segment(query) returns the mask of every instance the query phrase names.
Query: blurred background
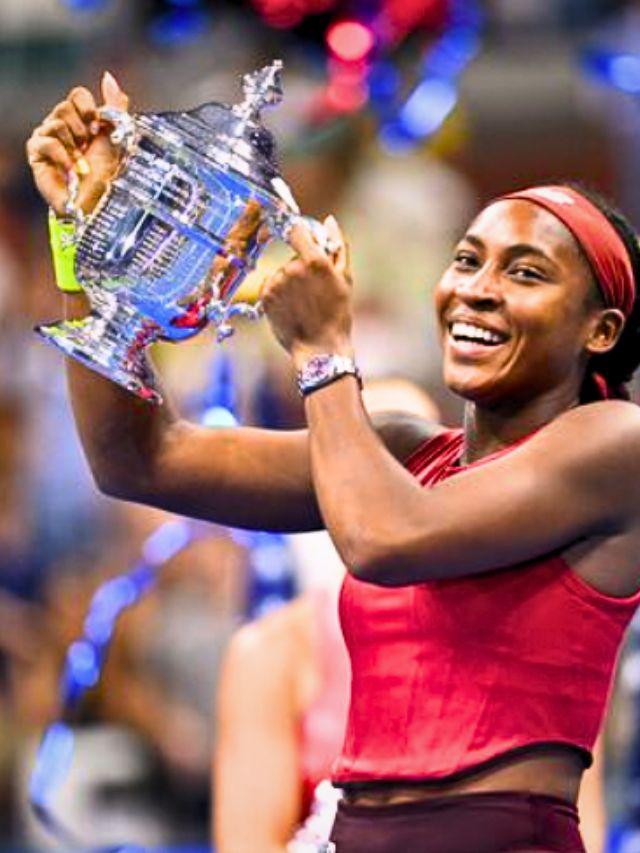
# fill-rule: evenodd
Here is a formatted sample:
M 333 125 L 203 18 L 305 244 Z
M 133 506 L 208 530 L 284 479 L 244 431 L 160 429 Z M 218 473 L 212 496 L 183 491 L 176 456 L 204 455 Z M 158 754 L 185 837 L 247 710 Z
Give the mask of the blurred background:
M 350 239 L 357 289 L 356 348 L 367 379 L 403 375 L 428 392 L 450 424 L 457 424 L 461 410 L 440 385 L 438 349 L 430 311 L 430 292 L 461 230 L 483 201 L 503 191 L 554 178 L 577 178 L 615 200 L 640 226 L 640 2 L 598 0 L 237 0 L 0 0 L 0 730 L 0 850 L 30 851 L 54 849 L 29 812 L 24 792 L 40 733 L 60 713 L 58 678 L 68 648 L 79 637 L 91 597 L 104 583 L 137 565 L 149 535 L 169 520 L 159 513 L 99 497 L 85 467 L 66 403 L 61 356 L 34 338 L 33 324 L 60 317 L 60 300 L 53 286 L 46 234 L 46 211 L 30 180 L 23 147 L 32 130 L 74 84 L 97 90 L 102 71 L 110 69 L 139 110 L 187 109 L 208 101 L 241 101 L 240 76 L 278 56 L 284 60 L 284 102 L 265 117 L 278 142 L 282 169 L 304 211 L 317 217 L 334 212 Z M 155 849 L 208 850 L 212 807 L 211 756 L 216 736 L 213 708 L 221 656 L 238 625 L 280 607 L 309 583 L 299 551 L 280 537 L 249 537 L 207 526 L 159 570 L 156 586 L 119 621 L 104 673 L 74 719 L 76 750 L 70 778 L 56 792 L 56 811 L 90 842 L 135 842 Z M 156 353 L 170 389 L 184 410 L 215 423 L 222 409 L 232 409 L 243 422 L 288 429 L 303 422 L 289 367 L 261 324 L 241 324 L 238 333 L 220 349 L 209 333 Z M 640 851 L 640 624 L 625 649 L 605 739 L 605 781 L 609 850 Z M 259 278 L 288 255 L 275 245 L 260 262 Z

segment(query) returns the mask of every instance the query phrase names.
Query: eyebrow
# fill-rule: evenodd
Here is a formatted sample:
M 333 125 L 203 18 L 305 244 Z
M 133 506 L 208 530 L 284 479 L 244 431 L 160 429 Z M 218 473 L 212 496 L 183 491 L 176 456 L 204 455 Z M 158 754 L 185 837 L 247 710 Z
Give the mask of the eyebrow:
M 520 243 L 509 246 L 505 251 L 510 260 L 525 255 L 532 255 L 540 259 L 557 266 L 557 262 L 541 249 L 531 244 L 525 243 Z M 483 240 L 472 233 L 466 233 L 462 239 L 480 250 L 485 250 L 486 246 Z

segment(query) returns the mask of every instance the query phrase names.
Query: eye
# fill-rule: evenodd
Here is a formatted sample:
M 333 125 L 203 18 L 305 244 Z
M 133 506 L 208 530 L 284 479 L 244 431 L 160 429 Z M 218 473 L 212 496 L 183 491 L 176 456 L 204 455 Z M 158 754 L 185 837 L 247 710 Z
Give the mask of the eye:
M 458 250 L 454 256 L 454 264 L 458 269 L 467 270 L 477 269 L 480 264 L 478 257 L 472 252 L 468 250 Z
M 509 272 L 511 276 L 519 280 L 526 281 L 543 281 L 547 279 L 546 275 L 539 269 L 528 265 L 518 264 L 510 269 Z

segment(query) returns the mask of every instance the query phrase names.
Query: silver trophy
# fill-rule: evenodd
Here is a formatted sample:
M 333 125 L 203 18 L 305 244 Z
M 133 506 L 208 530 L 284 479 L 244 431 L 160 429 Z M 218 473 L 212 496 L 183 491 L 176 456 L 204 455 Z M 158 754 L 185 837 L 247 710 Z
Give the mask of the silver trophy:
M 235 314 L 254 318 L 260 315 L 260 305 L 232 302 L 235 293 L 265 247 L 264 230 L 283 240 L 301 214 L 278 169 L 273 136 L 260 122 L 261 109 L 281 101 L 280 60 L 270 65 L 243 78 L 244 101 L 231 107 L 212 102 L 190 111 L 132 114 L 111 108 L 102 108 L 101 117 L 113 125 L 112 140 L 124 152 L 119 172 L 93 213 L 85 219 L 76 206 L 77 180 L 71 182 L 67 213 L 77 221 L 75 274 L 87 293 L 92 311 L 86 319 L 38 326 L 38 334 L 74 358 L 145 399 L 158 403 L 162 401 L 143 352 L 154 340 L 179 341 L 193 336 L 212 323 L 220 341 L 233 332 L 229 321 Z M 306 218 L 321 245 L 329 250 L 323 226 Z

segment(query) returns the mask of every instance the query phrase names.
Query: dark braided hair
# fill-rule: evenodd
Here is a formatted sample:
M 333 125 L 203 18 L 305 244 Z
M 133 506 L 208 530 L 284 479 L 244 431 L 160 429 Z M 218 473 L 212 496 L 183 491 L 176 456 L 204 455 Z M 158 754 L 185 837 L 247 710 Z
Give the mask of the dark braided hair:
M 570 188 L 579 193 L 601 211 L 617 232 L 625 245 L 631 261 L 636 287 L 636 294 L 633 306 L 617 343 L 607 354 L 593 356 L 589 364 L 588 373 L 581 391 L 581 402 L 589 402 L 603 397 L 594 378 L 595 373 L 603 377 L 617 397 L 630 398 L 627 386 L 640 363 L 640 243 L 633 227 L 627 218 L 600 195 L 578 183 L 564 181 L 558 183 Z

